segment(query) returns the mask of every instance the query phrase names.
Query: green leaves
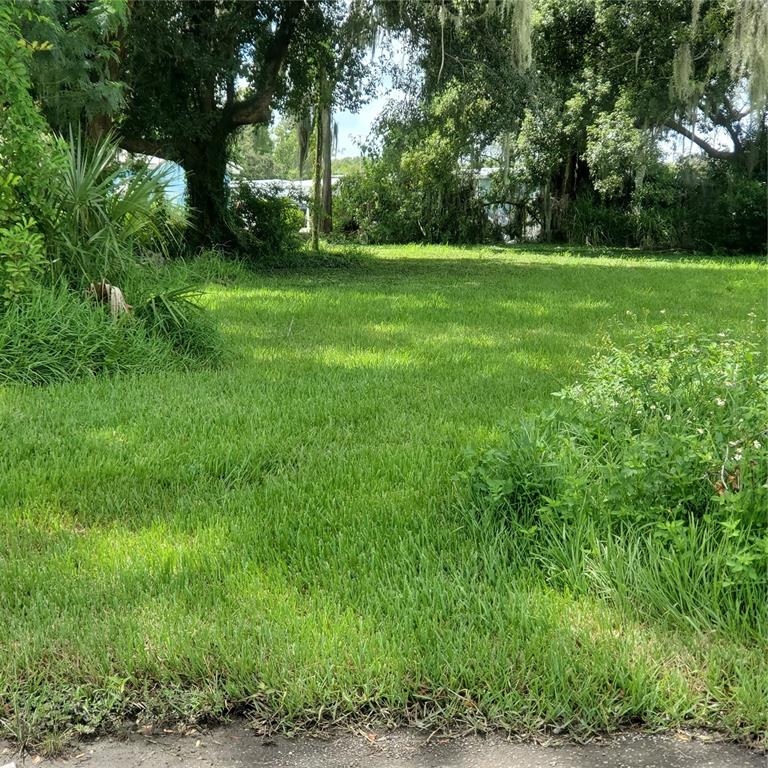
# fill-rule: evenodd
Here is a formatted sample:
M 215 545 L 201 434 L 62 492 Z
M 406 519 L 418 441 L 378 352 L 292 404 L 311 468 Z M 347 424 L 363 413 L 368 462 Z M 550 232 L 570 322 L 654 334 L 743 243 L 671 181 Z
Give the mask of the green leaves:
M 0 302 L 14 301 L 29 289 L 44 263 L 44 242 L 36 224 L 51 212 L 45 198 L 56 170 L 57 156 L 55 144 L 31 96 L 29 68 L 33 56 L 47 49 L 47 45 L 34 40 L 29 41 L 21 34 L 21 21 L 40 18 L 13 2 L 6 2 L 0 12 L 0 105 L 0 166 L 3 170 L 0 180 Z
M 140 167 L 129 171 L 117 161 L 118 148 L 113 137 L 108 134 L 93 145 L 87 144 L 81 133 L 70 134 L 64 167 L 54 181 L 49 192 L 50 205 L 54 212 L 50 220 L 45 223 L 49 242 L 58 259 L 57 270 L 76 285 L 106 278 L 117 283 L 121 274 L 129 265 L 136 262 L 148 241 L 162 252 L 172 235 L 161 204 L 164 199 L 165 179 L 163 173 Z
M 28 25 L 30 33 L 41 39 L 47 53 L 31 60 L 31 72 L 36 94 L 42 104 L 45 115 L 56 131 L 63 133 L 71 126 L 86 126 L 93 121 L 115 115 L 122 106 L 126 88 L 118 77 L 118 55 L 115 37 L 127 23 L 127 3 L 123 0 L 98 0 L 76 7 L 53 0 L 36 0 L 35 4 L 45 15 L 36 22 Z
M 189 285 L 164 290 L 152 295 L 134 308 L 134 315 L 145 324 L 151 334 L 169 341 L 177 352 L 205 363 L 214 363 L 220 360 L 222 353 L 222 341 L 212 320 L 198 302 L 203 292 L 196 286 Z
M 626 348 L 610 347 L 593 361 L 583 381 L 560 391 L 558 410 L 516 426 L 504 449 L 488 453 L 469 477 L 479 518 L 511 533 L 513 549 L 538 559 L 551 576 L 583 587 L 608 584 L 625 589 L 627 580 L 655 606 L 701 626 L 729 626 L 741 632 L 759 632 L 768 622 L 766 611 L 768 472 L 765 414 L 768 383 L 761 337 L 739 338 L 726 331 L 713 335 L 699 334 L 689 327 L 660 326 L 647 332 Z M 614 559 L 627 558 L 625 573 L 618 571 Z M 533 525 L 539 532 L 533 540 L 527 532 Z
M 33 283 L 33 279 L 42 269 L 45 259 L 43 238 L 36 229 L 35 221 L 26 217 L 9 228 L 0 228 L 0 304 L 17 299 L 28 291 Z

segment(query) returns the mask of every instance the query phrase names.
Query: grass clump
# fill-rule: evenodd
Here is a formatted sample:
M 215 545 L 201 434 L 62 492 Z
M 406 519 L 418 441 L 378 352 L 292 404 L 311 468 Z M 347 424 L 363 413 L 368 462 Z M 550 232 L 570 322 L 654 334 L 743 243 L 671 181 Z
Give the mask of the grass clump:
M 223 360 L 224 342 L 213 316 L 199 304 L 202 292 L 193 286 L 176 287 L 179 280 L 195 274 L 194 267 L 174 267 L 164 268 L 161 275 L 146 276 L 148 268 L 138 268 L 128 277 L 129 297 L 135 302 L 130 312 L 116 317 L 111 314 L 109 307 L 59 284 L 37 287 L 5 306 L 0 313 L 0 383 L 24 383 L 38 386 L 85 377 L 133 373 L 147 373 L 160 370 L 215 366 Z
M 660 326 L 644 332 L 634 344 L 605 350 L 594 361 L 582 382 L 558 391 L 559 407 L 539 418 L 523 422 L 512 434 L 505 448 L 488 453 L 471 475 L 480 518 L 500 523 L 511 532 L 517 559 L 535 562 L 555 585 L 598 592 L 628 609 L 651 610 L 674 622 L 745 635 L 765 636 L 768 626 L 768 519 L 768 428 L 765 421 L 768 384 L 764 352 L 754 328 L 744 334 L 703 334 L 690 327 Z
M 188 359 L 216 363 L 222 356 L 222 340 L 217 331 L 215 322 L 199 303 L 202 292 L 194 286 L 183 286 L 162 291 L 151 295 L 135 308 L 135 316 L 144 323 L 151 334 L 168 341 L 173 349 Z
M 85 376 L 146 371 L 173 366 L 173 351 L 168 343 L 150 332 L 149 328 L 130 317 L 112 319 L 107 307 L 93 305 L 65 288 L 60 286 L 50 288 L 40 287 L 9 305 L 0 314 L 0 383 L 14 382 L 40 385 L 69 380 Z

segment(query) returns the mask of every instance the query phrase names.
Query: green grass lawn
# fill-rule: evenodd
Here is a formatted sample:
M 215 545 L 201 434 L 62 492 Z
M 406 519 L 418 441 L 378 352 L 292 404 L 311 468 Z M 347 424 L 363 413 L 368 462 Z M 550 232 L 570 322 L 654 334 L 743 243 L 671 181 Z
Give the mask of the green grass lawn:
M 3 517 L 0 552 L 0 734 L 51 748 L 70 733 L 110 727 L 121 718 L 199 718 L 242 708 L 273 725 L 298 726 L 372 714 L 434 726 L 450 721 L 531 731 L 552 727 L 582 733 L 634 724 L 656 727 L 690 722 L 725 729 L 735 737 L 757 737 L 768 728 L 768 649 L 714 634 L 702 635 L 638 615 L 622 615 L 607 603 L 557 592 L 510 564 L 503 540 L 478 539 L 461 510 L 459 473 L 473 461 L 466 451 L 495 443 L 518 415 L 550 406 L 552 392 L 577 378 L 608 332 L 625 339 L 641 324 L 685 321 L 710 330 L 745 328 L 753 311 L 764 319 L 768 272 L 757 263 L 579 255 L 540 250 L 421 248 L 371 248 L 372 259 L 352 268 L 254 275 L 232 285 L 212 285 L 209 300 L 234 353 L 222 370 L 81 382 L 42 389 L 0 388 L 0 507 Z

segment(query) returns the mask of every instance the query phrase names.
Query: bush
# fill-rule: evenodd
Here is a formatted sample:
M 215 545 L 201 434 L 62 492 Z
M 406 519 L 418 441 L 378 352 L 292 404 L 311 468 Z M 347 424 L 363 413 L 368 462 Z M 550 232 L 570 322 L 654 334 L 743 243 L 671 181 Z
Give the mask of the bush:
M 119 284 L 124 274 L 144 255 L 154 255 L 172 240 L 165 211 L 165 179 L 148 168 L 135 168 L 129 173 L 117 162 L 118 144 L 109 134 L 90 146 L 81 134 L 71 136 L 66 148 L 66 162 L 60 174 L 55 176 L 50 193 L 54 215 L 41 223 L 57 273 L 77 289 L 93 281 L 105 279 L 114 284 Z
M 436 169 L 429 164 L 412 162 L 393 169 L 383 159 L 368 161 L 362 169 L 343 178 L 338 184 L 335 196 L 334 229 L 337 234 L 359 242 L 379 244 L 417 242 L 442 243 L 476 243 L 499 239 L 499 233 L 488 219 L 483 202 L 479 197 L 472 176 L 453 167 Z
M 632 214 L 624 207 L 603 202 L 596 197 L 587 197 L 583 196 L 576 199 L 568 212 L 565 228 L 567 242 L 595 246 L 632 247 L 638 244 Z M 645 247 L 651 247 L 649 243 Z
M 568 241 L 582 244 L 689 250 L 708 252 L 719 251 L 757 254 L 765 251 L 768 222 L 765 176 L 756 179 L 740 166 L 723 162 L 692 158 L 674 165 L 660 165 L 652 170 L 641 185 L 625 198 L 614 200 L 602 200 L 596 196 L 578 198 L 571 207 L 565 222 L 565 233 Z
M 4 303 L 13 301 L 30 291 L 36 278 L 43 269 L 44 261 L 43 238 L 36 230 L 34 221 L 30 219 L 23 219 L 8 227 L 0 228 L 0 308 Z
M 27 7 L 12 1 L 0 7 L 0 120 L 0 298 L 0 380 L 41 384 L 89 375 L 127 371 L 149 371 L 194 361 L 210 363 L 220 358 L 221 341 L 210 319 L 192 300 L 188 290 L 161 290 L 166 278 L 148 265 L 177 249 L 186 221 L 165 199 L 165 178 L 145 166 L 129 169 L 117 162 L 118 144 L 108 136 L 88 146 L 80 133 L 66 142 L 52 135 L 31 95 L 30 62 L 34 53 L 47 47 L 22 38 L 21 20 L 43 20 Z M 85 299 L 83 289 L 90 283 L 105 280 L 124 289 L 130 302 L 126 281 L 141 285 L 154 280 L 147 300 L 138 303 L 137 311 L 115 319 L 104 306 Z
M 162 263 L 169 259 L 182 259 L 188 252 L 186 240 L 190 225 L 188 209 L 179 203 L 161 197 L 155 200 L 150 214 L 154 224 L 152 231 L 146 232 L 142 237 L 137 239 L 136 245 L 140 258 L 151 263 Z M 164 184 L 166 179 L 165 175 L 155 171 L 159 181 Z
M 765 419 L 768 378 L 762 344 L 725 333 L 712 337 L 666 327 L 653 330 L 626 349 L 613 348 L 595 360 L 584 382 L 559 392 L 559 409 L 519 426 L 504 449 L 487 453 L 470 476 L 479 519 L 512 532 L 517 553 L 538 563 L 551 578 L 575 588 L 593 588 L 631 604 L 638 596 L 662 614 L 706 627 L 727 626 L 748 632 L 768 630 L 768 583 L 765 577 L 768 567 L 768 435 Z
M 287 262 L 295 262 L 297 254 L 304 250 L 300 230 L 304 223 L 304 214 L 292 199 L 263 190 L 255 189 L 246 183 L 240 183 L 232 195 L 231 218 L 234 232 L 239 236 L 241 254 L 247 261 L 268 266 L 280 266 Z
M 36 17 L 30 8 L 11 0 L 0 6 L 0 131 L 0 244 L 0 304 L 14 299 L 30 290 L 43 265 L 43 244 L 38 227 L 39 219 L 51 216 L 48 193 L 52 180 L 58 172 L 61 156 L 60 145 L 53 138 L 31 94 L 30 66 L 33 54 L 48 48 L 42 44 L 25 40 L 20 27 L 23 20 Z

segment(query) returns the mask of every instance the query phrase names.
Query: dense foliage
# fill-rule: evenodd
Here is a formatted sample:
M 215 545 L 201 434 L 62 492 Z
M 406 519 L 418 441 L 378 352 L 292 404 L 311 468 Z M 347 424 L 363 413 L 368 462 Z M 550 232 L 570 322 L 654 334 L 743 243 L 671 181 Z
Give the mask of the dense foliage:
M 6 106 L 0 114 L 0 159 L 5 170 L 0 180 L 0 369 L 1 379 L 41 384 L 78 375 L 152 369 L 176 364 L 182 358 L 210 362 L 217 358 L 220 345 L 216 330 L 182 293 L 159 294 L 163 303 L 140 304 L 133 313 L 131 303 L 141 297 L 128 286 L 154 282 L 154 289 L 162 288 L 166 277 L 154 273 L 146 264 L 174 247 L 174 233 L 169 226 L 163 178 L 146 167 L 127 168 L 118 162 L 116 144 L 108 134 L 90 143 L 79 128 L 65 140 L 53 134 L 32 97 L 31 71 L 34 57 L 46 53 L 52 46 L 25 38 L 24 27 L 47 29 L 49 18 L 9 2 L 0 8 L 0 100 Z
M 485 213 L 484 205 L 478 196 L 472 176 L 453 167 L 448 163 L 429 166 L 429 158 L 422 156 L 412 160 L 405 168 L 401 166 L 391 167 L 383 160 L 374 160 L 365 165 L 361 171 L 351 174 L 340 181 L 337 190 L 335 229 L 342 235 L 364 243 L 435 242 L 452 243 L 477 243 L 492 239 L 493 229 Z
M 121 40 L 128 24 L 129 8 L 128 0 L 93 0 L 71 3 L 54 0 L 36 0 L 30 4 L 38 13 L 28 18 L 23 26 L 26 38 L 43 41 L 45 48 L 31 63 L 31 72 L 35 95 L 42 107 L 46 118 L 57 133 L 66 134 L 71 130 L 84 133 L 91 139 L 98 139 L 118 117 L 125 104 L 126 85 L 120 77 Z
M 31 12 L 24 13 L 14 4 L 0 5 L 0 102 L 4 106 L 0 112 L 0 219 L 0 304 L 15 298 L 29 288 L 32 281 L 42 268 L 44 247 L 40 230 L 41 222 L 52 215 L 48 197 L 48 184 L 57 172 L 61 156 L 58 144 L 49 131 L 32 98 L 29 68 L 32 56 L 44 46 L 34 41 L 28 41 L 22 36 L 20 25 L 22 20 L 31 16 Z
M 235 188 L 232 198 L 231 227 L 240 241 L 240 250 L 245 259 L 255 264 L 279 266 L 296 261 L 296 257 L 302 249 L 303 243 L 299 231 L 304 223 L 304 214 L 293 199 L 269 191 L 256 189 L 244 181 Z
M 437 147 L 450 173 L 471 176 L 482 165 L 496 169 L 492 187 L 483 193 L 486 206 L 504 224 L 507 238 L 660 248 L 760 253 L 768 242 L 766 139 L 768 128 L 761 50 L 768 48 L 768 11 L 753 3 L 736 4 L 728 0 L 702 4 L 685 0 L 657 5 L 635 0 L 620 4 L 583 0 L 540 0 L 528 18 L 521 1 L 499 18 L 485 6 L 459 2 L 443 5 L 437 15 L 424 14 L 418 3 L 405 3 L 395 16 L 410 35 L 414 65 L 404 76 L 407 95 L 397 108 L 408 117 L 380 121 L 370 151 L 374 160 L 364 173 L 371 188 L 384 176 L 390 183 L 388 198 L 409 199 L 413 180 L 399 171 L 402 158 Z M 445 207 L 435 227 L 414 228 L 408 216 L 413 205 L 388 206 L 387 229 L 399 240 L 442 241 L 457 237 L 449 223 L 465 215 L 463 198 L 436 195 Z M 431 166 L 418 169 L 426 188 L 438 190 L 447 175 Z M 348 215 L 339 227 L 352 229 Z M 387 174 L 376 166 L 387 160 Z M 452 102 L 462 109 L 444 111 Z
M 431 101 L 425 113 L 416 108 L 409 113 L 389 112 L 380 117 L 378 132 L 387 138 L 380 147 L 371 150 L 372 156 L 360 171 L 349 175 L 340 182 L 337 193 L 336 230 L 363 241 L 376 243 L 415 242 L 476 243 L 499 238 L 489 220 L 472 171 L 460 165 L 459 160 L 470 151 L 473 139 L 465 129 L 473 117 L 490 109 L 487 100 L 479 98 L 455 81 L 439 97 Z
M 585 380 L 560 392 L 558 410 L 522 423 L 511 435 L 507 447 L 487 453 L 471 478 L 480 516 L 511 530 L 515 548 L 542 568 L 554 583 L 596 590 L 630 606 L 636 598 L 638 610 L 652 609 L 676 621 L 692 621 L 702 628 L 730 628 L 762 635 L 768 628 L 766 570 L 768 566 L 768 433 L 764 419 L 768 388 L 762 333 L 755 327 L 752 338 L 739 338 L 726 331 L 710 337 L 689 329 L 664 327 L 654 329 L 631 346 L 610 348 L 594 361 Z
M 766 209 L 766 175 L 761 179 L 759 173 L 747 173 L 741 168 L 725 161 L 694 157 L 672 164 L 657 164 L 627 196 L 620 199 L 606 199 L 595 193 L 576 198 L 563 222 L 564 237 L 570 242 L 597 245 L 628 246 L 646 248 L 668 248 L 706 252 L 721 250 L 744 253 L 758 253 L 768 241 Z
M 129 172 L 116 160 L 117 146 L 109 134 L 89 145 L 81 135 L 70 136 L 64 154 L 65 161 L 61 170 L 53 179 L 49 195 L 53 215 L 46 224 L 53 271 L 74 285 L 87 285 L 91 282 L 105 279 L 118 284 L 126 272 L 150 254 L 162 252 L 173 234 L 165 214 L 165 185 L 162 173 L 152 171 L 146 166 L 133 167 Z
M 193 243 L 236 247 L 236 237 L 228 230 L 226 167 L 236 135 L 246 126 L 265 126 L 271 121 L 273 105 L 278 101 L 290 109 L 313 87 L 315 62 L 328 57 L 325 42 L 343 6 L 336 0 L 302 4 L 285 0 L 261 0 L 257 2 L 195 3 L 173 0 L 134 4 L 125 42 L 122 73 L 131 90 L 121 127 L 122 145 L 129 150 L 156 155 L 180 163 L 187 174 L 188 200 L 195 222 L 189 233 Z

